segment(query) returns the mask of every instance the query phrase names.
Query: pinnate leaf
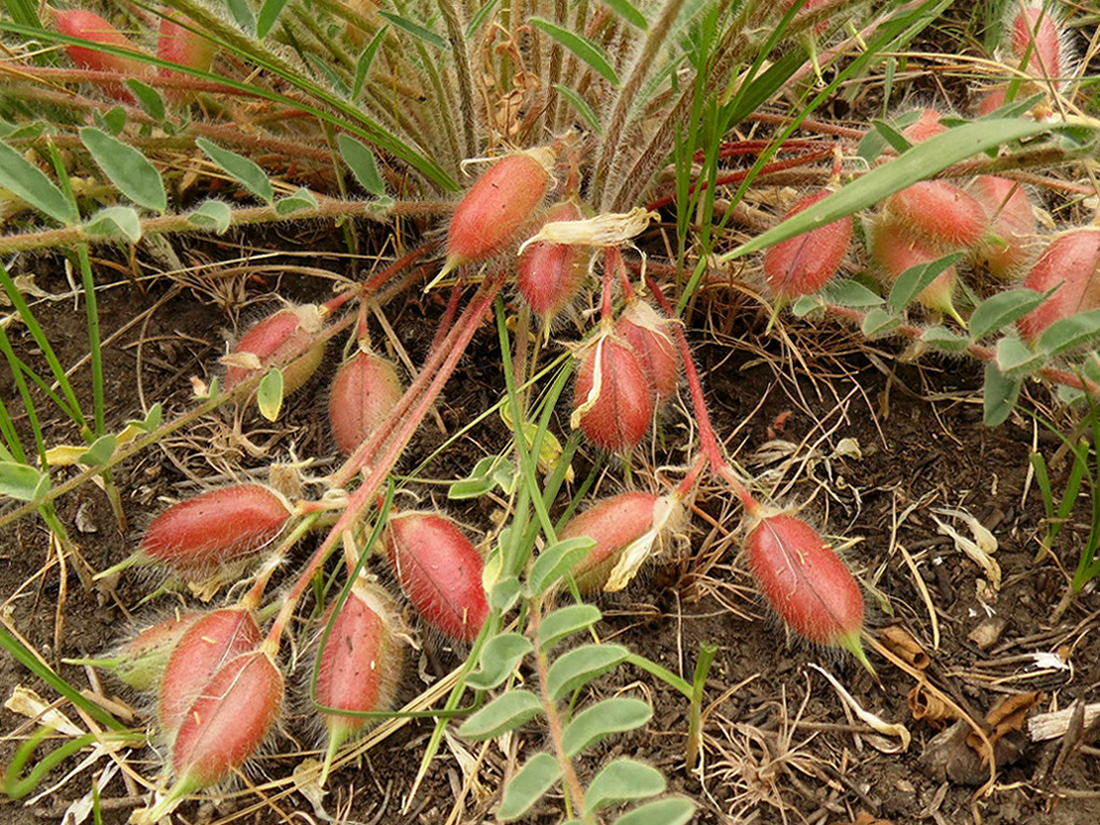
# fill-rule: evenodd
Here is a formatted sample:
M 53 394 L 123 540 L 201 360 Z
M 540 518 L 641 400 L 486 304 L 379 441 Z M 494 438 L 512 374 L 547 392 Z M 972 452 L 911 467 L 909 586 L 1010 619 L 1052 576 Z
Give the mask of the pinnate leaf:
M 543 708 L 537 696 L 527 690 L 514 690 L 503 694 L 469 717 L 459 728 L 459 735 L 475 741 L 493 738 L 518 727 L 538 714 Z
M 691 800 L 680 797 L 671 797 L 643 805 L 627 813 L 615 821 L 615 825 L 684 825 L 693 817 L 695 810 L 695 805 Z
M 157 212 L 164 212 L 167 207 L 167 196 L 161 175 L 149 160 L 140 152 L 119 139 L 93 127 L 85 127 L 79 130 L 81 140 L 103 172 L 123 195 L 138 205 Z
M 614 803 L 644 799 L 657 795 L 665 791 L 667 783 L 662 773 L 653 767 L 629 758 L 621 758 L 607 765 L 592 781 L 586 793 L 586 802 L 588 809 L 593 812 Z
M 560 700 L 570 692 L 579 688 L 623 662 L 629 655 L 629 651 L 623 646 L 611 644 L 593 644 L 580 647 L 563 654 L 550 666 L 547 678 L 547 690 L 552 700 Z
M 494 637 L 487 642 L 481 654 L 480 669 L 467 677 L 467 684 L 475 689 L 486 690 L 494 688 L 506 680 L 524 656 L 533 650 L 531 642 L 519 633 L 505 633 Z
M 567 606 L 559 609 L 545 618 L 540 625 L 537 634 L 540 647 L 544 652 L 558 641 L 574 633 L 584 630 L 599 621 L 602 617 L 601 611 L 594 605 L 584 603 Z
M 559 762 L 547 752 L 537 753 L 519 770 L 505 788 L 497 815 L 502 821 L 511 821 L 521 817 L 560 779 L 562 772 Z
M 604 738 L 610 735 L 635 729 L 647 723 L 653 717 L 653 708 L 643 700 L 627 697 L 614 697 L 597 703 L 578 714 L 566 727 L 563 733 L 563 748 L 567 756 L 572 757 Z
M 55 184 L 38 168 L 8 144 L 0 142 L 0 184 L 41 212 L 58 222 L 64 224 L 72 223 L 78 217 L 75 207 Z

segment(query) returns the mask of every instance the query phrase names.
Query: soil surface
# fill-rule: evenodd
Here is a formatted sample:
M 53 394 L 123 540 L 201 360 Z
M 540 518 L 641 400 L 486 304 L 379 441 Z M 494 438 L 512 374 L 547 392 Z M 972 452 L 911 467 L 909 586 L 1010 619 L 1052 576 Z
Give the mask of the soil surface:
M 732 455 L 773 501 L 796 509 L 835 541 L 865 589 L 872 637 L 893 633 L 913 642 L 927 667 L 907 673 L 871 650 L 879 682 L 846 654 L 793 641 L 757 597 L 739 553 L 740 515 L 723 490 L 704 488 L 695 501 L 691 532 L 620 594 L 602 597 L 599 633 L 690 680 L 702 644 L 719 648 L 705 688 L 702 757 L 690 771 L 685 763 L 690 706 L 683 696 L 631 665 L 598 680 L 591 696 L 645 695 L 656 708 L 652 722 L 579 762 L 583 781 L 604 758 L 623 753 L 652 763 L 699 806 L 698 823 L 951 823 L 1100 822 L 1095 731 L 1078 729 L 1033 742 L 1024 723 L 985 724 L 986 715 L 1007 699 L 1021 696 L 1030 716 L 1097 700 L 1100 690 L 1100 598 L 1091 587 L 1056 622 L 1051 618 L 1088 533 L 1090 513 L 1083 499 L 1055 546 L 1056 554 L 1037 559 L 1045 509 L 1027 471 L 1033 444 L 1051 458 L 1060 440 L 1022 412 L 996 430 L 981 426 L 980 371 L 967 361 L 903 360 L 889 345 L 866 345 L 835 324 L 788 321 L 766 335 L 762 314 L 718 288 L 707 291 L 687 324 L 709 390 L 711 411 Z M 327 366 L 289 404 L 277 427 L 264 423 L 253 410 L 219 412 L 175 433 L 113 474 L 130 525 L 122 530 L 100 485 L 88 483 L 58 500 L 57 511 L 90 568 L 99 571 L 127 556 L 147 522 L 170 502 L 231 477 L 263 477 L 268 462 L 317 457 L 305 476 L 322 476 L 334 455 L 324 422 L 326 386 L 337 360 L 331 351 Z M 110 426 L 115 429 L 158 400 L 169 418 L 193 405 L 190 377 L 213 378 L 227 336 L 271 308 L 273 292 L 292 299 L 328 298 L 330 284 L 270 270 L 235 280 L 140 283 L 122 276 L 100 292 Z M 341 822 L 410 823 L 480 822 L 492 818 L 503 775 L 546 740 L 546 730 L 529 724 L 512 740 L 513 753 L 449 739 L 410 798 L 432 722 L 420 718 L 400 725 L 333 776 L 330 794 L 317 804 L 279 784 L 229 795 L 224 801 L 188 803 L 179 811 L 186 822 L 307 821 L 327 812 Z M 196 599 L 171 591 L 140 605 L 161 579 L 133 570 L 86 589 L 71 556 L 62 565 L 41 520 L 30 516 L 0 532 L 0 592 L 5 597 L 3 622 L 72 684 L 133 710 L 132 724 L 146 725 L 150 703 L 107 676 L 60 660 L 98 654 L 132 630 Z M 500 382 L 495 330 L 486 325 L 401 467 L 411 469 L 457 426 L 486 407 Z M 71 758 L 51 774 L 32 802 L 5 801 L 0 818 L 13 824 L 58 820 L 110 760 L 81 767 Z M 322 741 L 303 701 L 295 701 L 265 758 L 238 786 L 286 778 Z M 454 668 L 465 654 L 411 623 L 423 646 L 410 662 L 397 699 L 405 702 Z M 70 297 L 34 305 L 62 364 L 76 366 L 88 347 Z M 506 431 L 495 416 L 422 474 L 446 480 L 461 477 L 477 459 L 506 445 Z M 415 363 L 427 349 L 439 301 L 399 299 L 384 310 Z M 125 822 L 142 788 L 117 772 L 101 791 L 104 823 Z M 0 657 L 0 692 L 6 700 L 19 685 L 53 702 L 58 694 L 7 656 Z M 489 530 L 497 505 L 489 498 L 457 510 L 429 485 L 413 485 L 475 530 Z M 997 740 L 995 774 L 969 724 L 936 717 L 942 698 Z M 995 538 L 999 585 L 963 549 L 983 536 L 982 527 Z M 3 710 L 3 759 L 9 761 L 30 730 L 24 716 Z M 120 750 L 122 763 L 149 778 L 157 776 L 155 748 Z M 56 261 L 42 260 L 35 283 L 54 297 L 69 291 Z M 684 412 L 674 408 L 665 414 L 657 439 L 673 446 L 683 439 Z M 61 416 L 43 423 L 51 443 L 77 442 L 73 424 Z M 839 696 L 841 686 L 863 710 L 908 732 L 876 731 Z M 42 357 L 24 327 L 9 329 L 21 354 L 36 366 Z M 528 821 L 558 822 L 560 798 L 550 796 Z M 579 481 L 600 456 L 593 450 L 574 460 Z M 653 483 L 648 460 L 633 466 L 640 485 Z M 59 709 L 80 728 L 87 723 L 63 701 Z M 319 255 L 311 264 L 339 271 L 340 262 Z M 19 397 L 10 375 L 4 372 L 5 399 Z M 615 493 L 619 467 L 597 489 Z M 1054 468 L 1056 490 L 1069 470 L 1065 462 Z M 78 389 L 87 387 L 88 368 L 73 373 Z

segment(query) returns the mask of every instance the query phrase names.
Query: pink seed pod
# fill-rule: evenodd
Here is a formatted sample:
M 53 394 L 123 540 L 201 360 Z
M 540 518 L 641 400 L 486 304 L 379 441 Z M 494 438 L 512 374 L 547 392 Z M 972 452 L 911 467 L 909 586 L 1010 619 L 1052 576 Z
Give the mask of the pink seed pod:
M 1054 4 L 1039 1 L 1020 9 L 1019 3 L 1009 4 L 1010 14 L 1009 30 L 1013 55 L 1026 69 L 1032 76 L 1058 80 L 1072 75 L 1069 57 L 1063 43 L 1060 21 L 1052 12 Z M 1055 87 L 1061 87 L 1062 83 L 1056 82 Z
M 177 778 L 171 794 L 187 793 L 214 785 L 226 779 L 261 747 L 279 715 L 285 693 L 284 677 L 268 653 L 254 648 L 228 660 L 215 671 L 202 691 L 184 713 L 172 750 L 173 767 Z
M 817 228 L 771 247 L 765 254 L 764 271 L 772 290 L 781 302 L 786 302 L 803 295 L 813 294 L 821 289 L 834 278 L 849 248 L 853 232 L 853 219 L 849 216 Z M 788 219 L 832 194 L 828 189 L 801 198 L 784 218 Z
M 326 614 L 323 627 L 332 626 L 321 654 L 316 683 L 316 703 L 320 706 L 358 712 L 384 711 L 391 706 L 400 679 L 403 663 L 403 649 L 397 633 L 397 610 L 392 598 L 382 587 L 360 580 L 355 583 L 346 600 L 333 619 L 334 604 Z M 343 742 L 365 730 L 373 720 L 367 717 L 343 715 L 321 710 L 329 739 L 321 785 L 337 750 Z
M 339 369 L 333 381 L 329 402 L 329 421 L 339 452 L 344 455 L 350 455 L 373 433 L 380 423 L 386 420 L 402 396 L 403 389 L 395 368 L 391 362 L 367 350 L 360 349 Z
M 551 180 L 550 171 L 554 158 L 553 152 L 546 147 L 508 155 L 491 166 L 468 191 L 453 215 L 448 235 L 447 258 L 444 271 L 448 272 L 463 264 L 484 260 L 503 251 L 517 239 L 521 229 L 532 221 L 546 196 Z
M 161 20 L 157 51 L 158 57 L 183 66 L 205 72 L 210 71 L 217 46 L 214 41 L 193 30 L 197 28 L 191 19 L 174 13 L 166 7 L 162 7 L 162 12 L 165 16 Z M 173 100 L 178 101 L 185 99 L 189 93 L 184 89 L 173 88 L 166 91 Z M 172 69 L 161 67 L 157 70 L 162 77 L 187 77 L 187 75 Z
M 968 188 L 986 210 L 994 237 L 986 239 L 975 249 L 975 256 L 996 277 L 1007 280 L 1013 279 L 1024 272 L 1033 259 L 1028 240 L 1036 235 L 1037 224 L 1033 206 L 1024 187 L 1015 181 L 991 175 L 977 176 Z
M 880 221 L 871 229 L 871 254 L 886 282 L 890 285 L 909 268 L 936 260 L 944 256 L 943 252 L 923 239 L 912 236 L 895 224 Z M 953 316 L 957 315 L 953 302 L 958 277 L 955 266 L 951 266 L 941 274 L 917 296 L 917 300 L 926 307 Z
M 182 637 L 172 652 L 161 680 L 158 701 L 158 719 L 162 733 L 168 741 L 174 741 L 177 732 L 195 701 L 202 695 L 208 694 L 207 686 L 216 673 L 236 657 L 254 649 L 261 642 L 261 632 L 251 612 L 240 608 L 224 608 L 208 614 L 195 621 Z
M 52 10 L 57 28 L 61 34 L 82 38 L 91 42 L 140 52 L 136 45 L 103 17 L 90 11 L 78 9 L 64 11 Z M 68 45 L 66 51 L 70 59 L 78 66 L 90 70 L 115 72 L 123 78 L 134 77 L 140 79 L 152 73 L 151 67 L 140 60 L 106 53 L 86 46 Z M 102 88 L 112 97 L 123 102 L 133 102 L 134 98 L 122 81 L 115 83 L 105 83 Z
M 1034 341 L 1054 322 L 1100 307 L 1100 227 L 1090 226 L 1068 231 L 1057 237 L 1045 250 L 1024 281 L 1023 286 L 1040 292 L 1044 292 L 1060 285 L 1059 289 L 1041 305 L 1018 321 L 1018 327 L 1025 340 Z
M 227 391 L 276 365 L 282 368 L 284 375 L 284 392 L 288 395 L 300 388 L 319 367 L 323 357 L 324 343 L 315 341 L 323 325 L 322 311 L 316 305 L 309 304 L 291 308 L 284 308 L 260 321 L 248 330 L 229 354 L 221 360 L 229 366 L 224 387 Z
M 434 513 L 412 512 L 390 517 L 385 539 L 390 561 L 403 591 L 421 616 L 434 628 L 454 639 L 470 642 L 477 638 L 488 615 L 489 608 L 483 584 L 484 561 L 466 535 L 449 519 Z
M 667 532 L 675 526 L 682 514 L 682 504 L 673 496 L 660 497 L 646 492 L 628 492 L 604 499 L 572 518 L 558 535 L 561 540 L 588 536 L 597 543 L 587 557 L 575 566 L 572 572 L 580 593 L 591 594 L 604 590 L 615 591 L 624 587 Z
M 943 180 L 919 181 L 892 195 L 886 202 L 884 209 L 886 223 L 903 228 L 914 236 L 918 236 L 946 252 L 971 248 L 983 241 L 989 230 L 988 218 L 980 202 L 961 188 Z
M 865 606 L 859 586 L 849 570 L 832 549 L 813 528 L 800 519 L 787 515 L 777 515 L 764 518 L 749 534 L 746 543 L 750 571 L 767 601 L 790 628 L 804 638 L 823 645 L 846 647 L 871 670 L 862 648 L 860 636 L 864 620 Z
M 573 300 L 581 288 L 586 275 L 585 256 L 579 247 L 569 244 L 560 244 L 543 241 L 536 241 L 528 246 L 520 256 L 517 266 L 517 282 L 520 293 L 535 312 L 544 319 L 550 319 Z M 583 218 L 580 208 L 574 201 L 566 201 L 549 208 L 545 222 L 577 221 Z
M 626 452 L 638 445 L 649 429 L 654 415 L 654 403 L 649 382 L 634 349 L 615 335 L 602 335 L 597 341 L 586 348 L 582 356 L 575 386 L 574 409 L 570 422 L 574 428 L 579 427 L 595 445 L 614 452 Z
M 632 348 L 657 404 L 661 403 L 675 396 L 680 376 L 680 362 L 675 341 L 669 331 L 669 325 L 674 322 L 659 314 L 649 303 L 639 300 L 635 300 L 629 303 L 616 322 L 615 331 Z
M 197 612 L 191 612 L 174 617 L 145 629 L 135 637 L 115 648 L 110 659 L 102 660 L 103 666 L 109 666 L 120 680 L 136 690 L 147 691 L 157 688 L 165 671 L 171 654 L 182 637 L 204 614 Z
M 210 491 L 171 507 L 152 521 L 144 535 L 137 553 L 138 557 L 170 565 L 179 575 L 192 580 L 202 580 L 220 565 L 244 559 L 257 554 L 282 531 L 291 515 L 291 509 L 283 497 L 269 488 L 258 484 L 242 484 Z
M 947 131 L 948 127 L 942 123 L 942 114 L 934 109 L 924 108 L 917 120 L 905 128 L 902 133 L 911 143 L 918 144 Z

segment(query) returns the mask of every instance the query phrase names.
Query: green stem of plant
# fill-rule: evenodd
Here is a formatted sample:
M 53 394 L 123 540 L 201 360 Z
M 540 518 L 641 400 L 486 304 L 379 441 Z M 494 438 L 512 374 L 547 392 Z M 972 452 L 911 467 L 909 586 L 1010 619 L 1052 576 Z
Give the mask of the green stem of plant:
M 714 645 L 703 643 L 700 647 L 699 657 L 697 661 L 693 679 L 691 694 L 689 728 L 686 755 L 686 764 L 689 770 L 694 767 L 702 748 L 702 702 L 705 689 L 706 680 L 719 648 Z

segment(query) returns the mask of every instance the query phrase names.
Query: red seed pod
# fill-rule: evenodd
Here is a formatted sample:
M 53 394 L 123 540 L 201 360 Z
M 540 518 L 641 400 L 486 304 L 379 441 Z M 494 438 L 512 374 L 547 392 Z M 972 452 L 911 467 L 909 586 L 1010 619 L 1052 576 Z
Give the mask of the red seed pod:
M 682 506 L 674 496 L 659 497 L 646 492 L 628 492 L 604 499 L 572 518 L 558 535 L 561 540 L 587 536 L 597 543 L 587 557 L 575 566 L 572 572 L 580 593 L 589 594 L 603 590 L 618 591 L 631 580 L 643 561 L 654 552 L 654 547 L 682 515 Z
M 585 349 L 575 384 L 574 410 L 571 420 L 572 427 L 579 427 L 595 445 L 614 452 L 626 452 L 638 445 L 649 429 L 654 415 L 654 402 L 647 377 L 633 349 L 616 336 L 602 335 L 596 342 Z
M 551 318 L 572 301 L 582 286 L 586 275 L 585 256 L 579 246 L 542 241 L 536 241 L 528 246 L 520 256 L 517 266 L 517 283 L 521 294 L 535 313 L 546 319 Z M 577 221 L 583 218 L 580 208 L 574 201 L 567 201 L 551 207 L 546 214 L 546 222 Z
M 176 733 L 197 698 L 208 693 L 207 686 L 216 673 L 236 657 L 254 649 L 261 641 L 261 632 L 251 612 L 238 608 L 225 608 L 210 613 L 197 620 L 184 634 L 172 652 L 161 680 L 158 701 L 158 718 L 162 734 L 170 741 L 174 741 Z
M 183 716 L 173 747 L 173 767 L 177 778 L 172 793 L 178 795 L 214 785 L 226 779 L 258 751 L 272 728 L 280 712 L 285 692 L 284 677 L 269 654 L 261 649 L 252 649 L 226 661 L 211 677 L 200 695 L 196 697 Z
M 1053 323 L 1080 313 L 1100 308 L 1100 227 L 1090 226 L 1072 230 L 1057 237 L 1045 250 L 1024 281 L 1023 286 L 1041 292 L 1059 287 L 1057 291 L 1041 305 L 1018 321 L 1018 327 L 1025 340 L 1034 341 Z
M 183 66 L 205 72 L 210 70 L 217 46 L 215 42 L 196 31 L 197 27 L 191 19 L 174 13 L 166 7 L 162 7 L 162 12 L 165 16 L 161 20 L 157 51 L 158 57 Z M 162 77 L 188 77 L 183 73 L 165 67 L 161 67 L 157 70 Z M 172 88 L 166 92 L 172 99 L 178 101 L 187 97 L 187 90 Z
M 649 304 L 640 300 L 633 300 L 616 321 L 615 332 L 630 345 L 646 378 L 657 405 L 675 396 L 680 376 L 680 363 L 676 345 L 668 326 L 673 322 L 661 315 Z
M 779 300 L 786 301 L 819 291 L 833 279 L 848 251 L 853 231 L 853 219 L 848 216 L 773 246 L 765 254 L 764 271 L 770 285 Z M 803 197 L 786 215 L 787 220 L 833 193 L 828 189 Z
M 391 516 L 386 535 L 386 544 L 390 561 L 403 591 L 423 618 L 433 627 L 454 639 L 470 642 L 476 639 L 489 613 L 489 608 L 483 584 L 484 561 L 466 535 L 450 520 L 438 514 L 415 512 Z
M 137 555 L 153 561 L 169 564 L 180 576 L 191 579 L 203 579 L 220 565 L 244 559 L 258 553 L 282 531 L 291 515 L 290 507 L 283 497 L 269 488 L 258 484 L 242 484 L 210 491 L 171 507 L 152 521 L 144 534 Z
M 332 625 L 321 654 L 316 683 L 316 702 L 320 706 L 358 712 L 384 711 L 391 705 L 400 679 L 403 663 L 403 650 L 397 632 L 397 612 L 393 600 L 383 588 L 360 580 L 354 584 L 348 597 L 333 619 L 334 605 L 326 614 L 324 626 Z M 373 721 L 366 717 L 342 715 L 322 710 L 329 739 L 322 783 L 337 749 L 349 738 L 362 732 Z
M 936 260 L 946 254 L 924 240 L 912 236 L 894 224 L 888 224 L 880 221 L 871 231 L 871 253 L 886 281 L 891 284 L 909 268 Z M 940 275 L 918 295 L 917 300 L 928 308 L 954 316 L 958 316 L 952 302 L 957 283 L 957 269 L 952 265 Z
M 520 230 L 532 220 L 545 199 L 551 180 L 549 170 L 553 163 L 553 153 L 550 149 L 542 148 L 508 155 L 491 166 L 468 191 L 453 215 L 449 231 L 445 272 L 463 264 L 483 260 L 501 252 L 517 239 Z
M 947 131 L 948 127 L 943 123 L 941 113 L 933 109 L 924 108 L 917 120 L 905 128 L 902 133 L 911 143 L 918 144 Z
M 1072 74 L 1069 58 L 1063 45 L 1060 21 L 1051 11 L 1052 3 L 1037 2 L 1020 9 L 1018 3 L 1009 4 L 1011 18 L 1009 28 L 1012 52 L 1016 59 L 1028 72 L 1031 76 L 1055 79 L 1065 78 Z M 1055 83 L 1055 87 L 1060 87 L 1062 83 Z
M 1029 239 L 1035 236 L 1037 227 L 1034 209 L 1025 189 L 1016 181 L 995 176 L 983 175 L 977 177 L 968 188 L 986 210 L 994 237 L 989 238 L 977 247 L 974 255 L 995 276 L 1002 279 L 1013 279 L 1024 272 L 1033 259 Z
M 989 228 L 987 215 L 980 202 L 961 188 L 942 180 L 919 181 L 896 193 L 887 200 L 884 211 L 886 223 L 922 238 L 946 252 L 974 247 L 986 238 Z
M 126 684 L 139 691 L 152 690 L 158 687 L 172 652 L 182 637 L 205 614 L 193 612 L 168 619 L 144 630 L 135 637 L 115 648 L 110 659 L 101 660 L 101 666 L 111 667 L 115 675 Z
M 229 365 L 224 388 L 229 390 L 259 373 L 276 366 L 282 367 L 284 375 L 284 393 L 289 395 L 302 386 L 319 367 L 323 356 L 324 344 L 315 341 L 323 325 L 322 311 L 316 305 L 309 304 L 291 308 L 284 308 L 262 320 L 249 329 L 233 349 L 232 353 L 221 360 Z
M 136 45 L 103 17 L 90 11 L 78 9 L 64 11 L 52 10 L 58 31 L 62 34 L 82 38 L 91 42 L 140 52 Z M 125 78 L 131 77 L 142 78 L 152 73 L 150 65 L 137 59 L 113 55 L 84 46 L 68 45 L 66 51 L 70 59 L 77 65 L 85 69 L 114 72 Z M 126 102 L 133 102 L 134 98 L 122 81 L 115 83 L 104 83 L 103 88 L 111 97 Z
M 813 528 L 800 519 L 787 515 L 765 517 L 749 534 L 746 546 L 751 573 L 768 602 L 790 628 L 806 639 L 824 645 L 845 647 L 850 650 L 869 668 L 860 640 L 865 608 L 860 588 L 849 570 L 832 549 Z
M 386 420 L 402 396 L 403 389 L 395 368 L 391 362 L 369 351 L 360 349 L 338 371 L 333 381 L 329 402 L 329 421 L 339 452 L 344 455 L 350 455 L 373 433 L 380 423 Z

